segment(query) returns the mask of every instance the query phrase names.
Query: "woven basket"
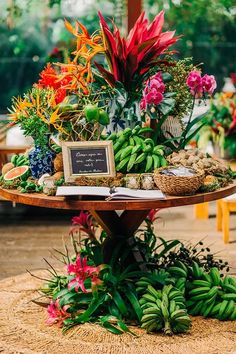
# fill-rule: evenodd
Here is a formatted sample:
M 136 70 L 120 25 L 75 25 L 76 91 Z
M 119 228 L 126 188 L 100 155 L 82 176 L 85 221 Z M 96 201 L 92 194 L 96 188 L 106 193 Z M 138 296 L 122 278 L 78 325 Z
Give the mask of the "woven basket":
M 165 169 L 168 169 L 176 166 L 166 166 L 168 167 L 163 167 L 158 169 L 154 171 L 154 181 L 156 185 L 162 192 L 167 194 L 170 195 L 174 195 L 178 196 L 183 195 L 191 195 L 195 193 L 200 187 L 203 183 L 204 178 L 205 174 L 204 171 L 197 170 L 195 175 L 191 176 L 170 176 L 159 173 Z

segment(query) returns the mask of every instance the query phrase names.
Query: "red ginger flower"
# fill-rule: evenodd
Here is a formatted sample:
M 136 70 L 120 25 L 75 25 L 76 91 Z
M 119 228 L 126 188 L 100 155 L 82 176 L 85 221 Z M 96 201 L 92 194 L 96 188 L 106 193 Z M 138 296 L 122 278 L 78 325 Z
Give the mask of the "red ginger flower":
M 75 264 L 68 264 L 67 268 L 68 274 L 72 274 L 71 273 L 75 274 L 75 278 L 70 281 L 67 288 L 71 288 L 75 283 L 75 290 L 78 291 L 79 287 L 85 294 L 87 291 L 84 284 L 84 283 L 87 278 L 91 279 L 92 286 L 96 286 L 101 284 L 103 282 L 98 278 L 99 270 L 100 272 L 100 267 L 89 266 L 87 263 L 87 257 L 82 258 L 79 254 L 76 259 Z
M 65 319 L 70 317 L 70 314 L 66 312 L 66 310 L 68 307 L 69 306 L 65 306 L 62 308 L 59 307 L 59 300 L 56 300 L 56 302 L 51 301 L 47 308 L 48 318 L 46 321 L 46 324 L 51 325 L 57 323 L 60 328 L 63 324 L 63 322 Z

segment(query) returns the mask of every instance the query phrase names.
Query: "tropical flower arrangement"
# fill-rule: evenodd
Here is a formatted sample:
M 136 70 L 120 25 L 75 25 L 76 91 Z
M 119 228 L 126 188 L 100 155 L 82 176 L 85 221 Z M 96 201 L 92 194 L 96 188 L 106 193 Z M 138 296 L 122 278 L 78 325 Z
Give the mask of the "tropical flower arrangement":
M 236 95 L 230 95 L 230 96 L 225 93 L 221 93 L 216 95 L 214 100 L 211 101 L 209 109 L 204 118 L 205 122 L 205 125 L 200 134 L 198 140 L 198 145 L 200 148 L 205 147 L 208 142 L 212 142 L 215 148 L 219 147 L 218 148 L 220 152 L 220 156 L 224 158 L 235 158 L 236 154 Z
M 198 88 L 201 74 L 187 59 L 178 61 L 173 58 L 174 52 L 168 50 L 178 39 L 173 32 L 162 32 L 164 21 L 164 14 L 162 10 L 150 25 L 142 13 L 127 38 L 122 38 L 118 29 L 113 23 L 113 32 L 109 27 L 103 16 L 99 13 L 101 29 L 94 34 L 90 35 L 85 27 L 77 21 L 74 28 L 67 20 L 64 25 L 76 38 L 76 47 L 67 63 L 49 63 L 40 75 L 40 79 L 28 93 L 22 98 L 14 98 L 11 113 L 12 120 L 21 126 L 26 135 L 31 135 L 37 139 L 34 128 L 30 126 L 29 117 L 37 124 L 41 121 L 43 136 L 46 130 L 53 134 L 59 134 L 61 140 L 100 140 L 100 134 L 89 136 L 81 134 L 82 126 L 87 124 L 89 129 L 99 129 L 99 124 L 94 128 L 94 121 L 107 128 L 108 132 L 126 128 L 134 123 L 140 124 L 146 121 L 146 112 L 152 119 L 160 121 L 162 126 L 165 119 L 172 114 L 181 121 L 184 115 L 190 112 L 192 107 L 192 97 L 201 96 L 205 93 L 212 94 L 216 86 L 214 78 L 205 74 L 202 83 Z M 191 79 L 187 79 L 191 72 Z M 196 78 L 192 79 L 195 72 Z
M 157 210 L 152 210 L 147 217 L 144 226 L 135 233 L 133 247 L 140 250 L 143 259 L 141 263 L 135 260 L 132 251 L 132 247 L 128 246 L 125 239 L 120 239 L 115 251 L 108 260 L 102 246 L 106 235 L 104 231 L 101 232 L 92 216 L 88 213 L 82 211 L 79 216 L 73 218 L 70 233 L 74 254 L 70 255 L 67 246 L 64 252 L 59 252 L 65 273 L 60 274 L 51 264 L 49 269 L 50 277 L 40 289 L 46 301 L 40 300 L 40 304 L 47 307 L 47 324 L 60 326 L 65 331 L 74 326 L 88 322 L 98 324 L 114 334 L 121 334 L 126 332 L 132 335 L 138 335 L 134 326 L 138 326 L 149 332 L 163 332 L 168 335 L 188 332 L 191 328 L 191 319 L 188 314 L 227 320 L 236 320 L 235 304 L 236 298 L 235 292 L 236 282 L 234 278 L 220 274 L 224 270 L 229 271 L 228 263 L 216 259 L 211 253 L 208 247 L 203 247 L 201 240 L 196 246 L 186 245 L 177 240 L 166 241 L 155 236 L 153 224 L 157 217 Z
M 76 21 L 75 27 L 65 19 L 65 27 L 76 38 L 76 47 L 67 63 L 49 63 L 40 74 L 40 80 L 22 97 L 14 98 L 10 116 L 14 124 L 18 124 L 23 130 L 24 134 L 32 136 L 36 146 L 36 151 L 29 154 L 29 161 L 24 160 L 24 164 L 29 166 L 33 178 L 38 179 L 45 173 L 63 172 L 62 161 L 59 170 L 53 162 L 55 154 L 47 153 L 47 167 L 37 168 L 43 164 L 39 149 L 45 150 L 41 156 L 51 149 L 47 142 L 50 136 L 56 138 L 59 145 L 61 141 L 112 140 L 113 144 L 116 171 L 124 175 L 128 173 L 151 173 L 156 169 L 167 165 L 167 155 L 184 149 L 204 124 L 201 117 L 191 118 L 196 99 L 204 99 L 213 93 L 216 87 L 214 76 L 201 73 L 200 69 L 193 66 L 190 59 L 176 60 L 170 48 L 179 39 L 173 31 L 163 32 L 164 14 L 162 10 L 150 24 L 142 13 L 126 38 L 121 37 L 119 30 L 113 22 L 111 30 L 100 12 L 100 30 L 90 35 L 84 25 Z M 19 177 L 19 171 L 15 171 L 3 176 L 7 183 Z M 13 167 L 18 168 L 17 159 L 13 158 L 13 166 L 9 164 L 5 171 Z M 20 191 L 27 191 L 24 185 Z M 60 153 L 60 146 L 55 149 Z M 185 116 L 189 116 L 187 123 Z

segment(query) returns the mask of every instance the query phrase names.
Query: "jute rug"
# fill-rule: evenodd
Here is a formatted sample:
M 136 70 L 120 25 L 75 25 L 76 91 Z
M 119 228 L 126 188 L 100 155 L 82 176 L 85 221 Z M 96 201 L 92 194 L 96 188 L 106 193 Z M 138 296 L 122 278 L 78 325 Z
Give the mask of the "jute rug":
M 76 328 L 63 335 L 60 329 L 54 326 L 52 327 L 45 326 L 46 310 L 30 301 L 38 296 L 37 290 L 41 282 L 27 274 L 24 274 L 13 278 L 8 278 L 0 282 L 0 353 L 7 354 L 75 354 L 79 353 L 84 354 L 157 354 L 161 353 L 170 354 L 224 354 L 228 353 L 232 354 L 236 354 L 236 322 L 220 322 L 216 320 L 206 320 L 199 317 L 193 319 L 193 326 L 190 334 L 168 337 L 161 334 L 148 335 L 143 331 L 137 328 L 131 329 L 137 333 L 137 338 L 126 334 L 119 336 L 111 334 L 99 326 L 86 324 Z

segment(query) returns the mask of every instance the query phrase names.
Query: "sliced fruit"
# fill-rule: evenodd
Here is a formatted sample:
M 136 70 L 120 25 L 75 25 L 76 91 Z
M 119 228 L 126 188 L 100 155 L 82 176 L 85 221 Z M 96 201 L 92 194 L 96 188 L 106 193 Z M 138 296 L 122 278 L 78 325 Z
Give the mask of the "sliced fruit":
M 4 164 L 2 168 L 2 174 L 4 177 L 4 175 L 15 167 L 13 163 L 11 162 L 7 162 L 9 163 Z
M 19 166 L 14 168 L 7 172 L 4 176 L 4 180 L 7 181 L 12 181 L 19 178 L 24 179 L 28 177 L 30 169 L 28 165 L 27 167 L 26 165 L 24 166 Z

